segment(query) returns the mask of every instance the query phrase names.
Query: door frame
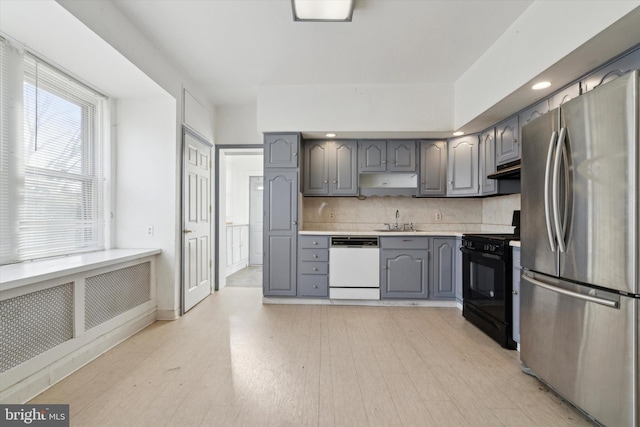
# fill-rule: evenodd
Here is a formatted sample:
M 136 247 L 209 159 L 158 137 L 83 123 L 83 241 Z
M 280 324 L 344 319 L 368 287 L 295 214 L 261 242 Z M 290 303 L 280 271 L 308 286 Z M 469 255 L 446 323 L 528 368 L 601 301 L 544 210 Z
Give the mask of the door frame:
M 249 231 L 249 236 L 248 240 L 249 248 L 249 257 L 248 264 L 249 266 L 254 265 L 254 266 L 258 265 L 262 266 L 263 265 L 262 261 L 260 264 L 251 264 L 251 252 L 253 248 L 251 242 L 252 241 L 251 236 L 252 229 L 251 214 L 251 210 L 254 203 L 250 197 L 249 204 L 249 225 L 248 223 Z M 251 197 L 251 192 L 252 178 L 262 178 L 263 182 L 263 188 L 264 186 L 264 176 L 249 175 L 249 185 L 250 187 L 249 194 Z M 262 224 L 263 229 L 261 232 L 263 235 L 264 231 L 264 224 Z M 262 200 L 261 206 L 264 206 L 264 200 Z M 264 191 L 262 190 L 262 191 L 264 195 Z M 264 212 L 263 215 L 264 218 Z
M 253 150 L 260 149 L 264 152 L 264 144 L 230 144 L 228 145 L 215 145 L 215 195 L 214 193 L 215 226 L 214 265 L 215 271 L 213 284 L 215 292 L 219 290 L 220 272 L 219 264 L 220 260 L 219 252 L 220 253 L 219 241 L 220 231 L 220 184 L 220 150 L 233 149 L 248 149 Z
M 188 135 L 210 147 L 212 156 L 214 153 L 214 145 L 197 132 L 186 125 L 182 124 L 181 156 L 180 189 L 181 194 L 180 207 L 180 250 L 181 254 L 180 263 L 180 316 L 183 316 L 186 312 L 185 308 L 186 304 L 185 300 L 186 298 L 184 278 L 185 276 L 185 240 L 186 236 L 184 232 L 186 226 L 185 221 L 185 199 L 186 195 L 184 190 L 185 182 L 185 175 L 186 167 L 185 162 L 186 160 L 184 155 L 185 149 L 186 136 Z M 211 225 L 209 230 L 210 236 L 215 237 Z M 209 268 L 210 274 L 217 277 L 212 268 Z M 210 183 L 212 177 L 210 165 L 209 171 Z M 210 214 L 210 219 L 213 219 L 213 215 Z M 213 277 L 210 277 L 211 284 Z M 213 166 L 213 161 L 209 164 Z

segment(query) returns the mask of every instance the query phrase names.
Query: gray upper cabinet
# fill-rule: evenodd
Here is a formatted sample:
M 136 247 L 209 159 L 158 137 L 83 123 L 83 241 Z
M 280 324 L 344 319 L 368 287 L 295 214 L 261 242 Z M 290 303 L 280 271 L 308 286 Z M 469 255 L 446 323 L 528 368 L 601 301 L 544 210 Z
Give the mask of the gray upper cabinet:
M 416 142 L 413 140 L 360 140 L 358 143 L 358 173 L 374 173 L 415 172 L 417 163 L 416 158 Z
M 304 146 L 303 186 L 303 191 L 304 195 L 329 195 L 329 176 L 330 148 L 327 142 L 323 141 L 305 141 Z
M 501 165 L 516 160 L 520 159 L 519 127 L 518 126 L 518 116 L 516 115 L 501 123 L 496 126 L 496 165 Z
M 456 295 L 456 239 L 447 237 L 443 238 L 438 237 L 433 239 L 433 274 L 431 294 L 431 299 L 453 299 Z
M 264 135 L 264 157 L 265 167 L 270 168 L 297 168 L 299 164 L 300 134 L 294 133 L 270 134 L 268 133 Z
M 430 277 L 429 272 L 429 252 L 431 239 L 427 237 L 382 237 L 381 242 L 381 298 L 390 298 L 421 299 L 428 297 Z
M 448 153 L 447 176 L 448 183 L 447 192 L 447 196 L 477 196 L 479 193 L 479 184 L 478 180 L 479 174 L 479 139 L 477 134 L 450 139 L 448 142 Z
M 546 99 L 534 105 L 533 105 L 526 109 L 521 111 L 518 116 L 519 116 L 519 127 L 521 128 L 528 123 L 538 117 L 539 117 L 549 111 L 549 103 L 548 99 Z
M 480 157 L 479 161 L 480 167 L 480 175 L 479 179 L 480 183 L 480 191 L 481 195 L 489 195 L 496 194 L 498 189 L 497 183 L 495 179 L 488 179 L 487 175 L 496 171 L 495 146 L 495 128 L 491 128 L 481 134 L 479 143 Z
M 387 140 L 387 172 L 415 172 L 417 163 L 416 158 L 416 142 L 413 140 Z
M 603 66 L 587 76 L 581 81 L 582 93 L 592 90 L 601 85 L 621 76 L 627 72 L 636 69 L 640 69 L 640 49 L 635 50 Z
M 352 196 L 358 194 L 357 170 L 357 141 L 332 141 L 331 146 L 329 168 L 329 176 L 330 180 L 329 195 L 337 195 Z
M 386 140 L 360 140 L 358 143 L 358 158 L 359 163 L 358 170 L 360 173 L 375 172 L 386 172 L 387 168 L 387 157 Z
M 357 141 L 337 141 L 307 141 L 304 145 L 303 192 L 307 196 L 354 196 L 358 194 L 357 173 Z
M 419 175 L 419 196 L 446 196 L 446 176 L 447 154 L 447 146 L 445 141 L 419 141 L 420 162 Z
M 548 98 L 548 109 L 551 110 L 558 107 L 568 101 L 579 96 L 580 94 L 580 85 L 577 83 L 566 87 L 554 94 Z M 522 124 L 519 126 L 523 126 Z

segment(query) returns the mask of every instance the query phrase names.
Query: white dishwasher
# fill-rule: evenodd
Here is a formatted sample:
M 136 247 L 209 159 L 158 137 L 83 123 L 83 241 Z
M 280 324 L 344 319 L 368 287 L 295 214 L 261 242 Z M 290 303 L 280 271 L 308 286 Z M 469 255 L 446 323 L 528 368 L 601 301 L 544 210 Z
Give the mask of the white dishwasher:
M 375 300 L 380 300 L 380 264 L 379 241 L 378 236 L 332 236 L 330 240 L 329 267 L 329 299 L 338 299 Z

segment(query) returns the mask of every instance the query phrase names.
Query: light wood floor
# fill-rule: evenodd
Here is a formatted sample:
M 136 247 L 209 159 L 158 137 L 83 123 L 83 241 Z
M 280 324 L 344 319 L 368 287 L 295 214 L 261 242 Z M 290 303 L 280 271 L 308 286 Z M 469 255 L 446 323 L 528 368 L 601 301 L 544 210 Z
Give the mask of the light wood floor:
M 157 322 L 86 366 L 34 399 L 31 403 L 70 403 L 71 426 L 361 426 L 590 426 L 584 417 L 533 378 L 521 373 L 517 352 L 503 349 L 462 318 L 460 311 L 454 308 L 311 306 L 307 305 L 262 305 L 260 288 L 225 288 L 201 303 L 179 320 L 171 322 Z

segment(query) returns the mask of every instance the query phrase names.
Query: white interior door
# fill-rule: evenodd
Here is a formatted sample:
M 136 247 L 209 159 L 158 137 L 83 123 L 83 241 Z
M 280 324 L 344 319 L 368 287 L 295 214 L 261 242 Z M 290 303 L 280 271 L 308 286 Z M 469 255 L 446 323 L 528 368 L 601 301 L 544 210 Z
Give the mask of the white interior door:
M 262 265 L 263 261 L 262 245 L 263 227 L 263 189 L 264 185 L 262 176 L 250 176 L 250 196 L 249 235 L 249 265 Z
M 183 242 L 183 307 L 186 312 L 211 293 L 211 235 L 212 231 L 211 210 L 211 145 L 185 131 L 183 142 Z

